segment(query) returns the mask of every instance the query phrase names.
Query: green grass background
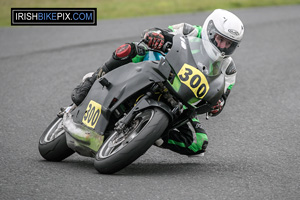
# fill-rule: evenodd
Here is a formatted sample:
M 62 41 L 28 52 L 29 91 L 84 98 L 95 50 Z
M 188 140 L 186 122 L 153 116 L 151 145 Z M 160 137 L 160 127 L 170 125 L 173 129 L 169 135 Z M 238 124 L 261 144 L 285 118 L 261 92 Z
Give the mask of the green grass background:
M 122 18 L 142 16 L 160 15 L 167 14 L 182 13 L 197 12 L 207 10 L 213 10 L 217 8 L 229 9 L 238 8 L 281 5 L 300 4 L 300 0 L 0 0 L 0 26 L 10 26 L 11 22 L 11 8 L 60 8 L 74 8 L 79 7 L 83 8 L 88 7 L 97 8 L 98 20 L 107 19 Z

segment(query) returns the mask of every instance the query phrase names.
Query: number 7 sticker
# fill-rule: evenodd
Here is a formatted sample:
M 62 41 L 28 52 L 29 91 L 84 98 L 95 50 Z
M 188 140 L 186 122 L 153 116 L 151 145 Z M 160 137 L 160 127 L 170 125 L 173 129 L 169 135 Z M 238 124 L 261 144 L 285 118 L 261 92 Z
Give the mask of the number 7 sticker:
M 82 121 L 85 125 L 91 128 L 94 128 L 96 125 L 98 121 L 101 114 L 101 108 L 102 106 L 96 102 L 92 100 L 91 100 L 88 105 L 87 107 L 84 115 Z
M 190 65 L 186 64 L 184 64 L 180 70 L 178 74 L 178 76 L 181 82 L 191 89 L 191 90 L 197 98 L 202 99 L 207 93 L 209 89 L 209 85 L 208 82 L 206 78 L 202 72 L 196 68 Z

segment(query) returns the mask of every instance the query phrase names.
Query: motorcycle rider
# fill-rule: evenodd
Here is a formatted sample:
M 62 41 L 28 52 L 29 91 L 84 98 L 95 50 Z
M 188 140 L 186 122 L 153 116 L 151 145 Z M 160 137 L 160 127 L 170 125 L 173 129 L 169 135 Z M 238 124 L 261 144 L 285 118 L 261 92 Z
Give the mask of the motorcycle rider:
M 244 27 L 242 22 L 237 16 L 230 12 L 222 9 L 217 9 L 210 14 L 205 21 L 203 27 L 199 26 L 193 26 L 186 23 L 182 23 L 170 26 L 166 29 L 152 28 L 144 31 L 142 36 L 150 48 L 161 50 L 164 44 L 171 42 L 174 35 L 179 34 L 198 37 L 203 39 L 207 53 L 211 56 L 217 52 L 222 53 L 223 57 L 222 62 L 222 69 L 225 76 L 225 90 L 222 97 L 209 113 L 210 116 L 217 116 L 223 109 L 232 87 L 235 83 L 236 75 L 236 66 L 231 56 L 242 39 L 244 31 Z M 128 63 L 132 62 L 137 63 L 142 61 L 147 53 L 146 48 L 143 43 L 132 42 L 124 44 L 117 48 L 113 53 L 112 57 L 101 67 L 95 72 L 86 75 L 83 81 L 72 91 L 72 100 L 77 106 L 83 101 L 94 82 L 106 73 Z M 163 147 L 184 155 L 199 155 L 206 151 L 208 143 L 207 134 L 196 117 L 189 122 L 174 130 L 168 130 L 167 136 L 158 140 L 155 145 Z

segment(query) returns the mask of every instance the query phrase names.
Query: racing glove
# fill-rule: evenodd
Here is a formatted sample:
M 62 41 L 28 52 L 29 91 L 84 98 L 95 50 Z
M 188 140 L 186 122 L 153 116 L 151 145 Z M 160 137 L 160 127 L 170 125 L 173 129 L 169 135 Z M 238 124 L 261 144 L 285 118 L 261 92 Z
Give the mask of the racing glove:
M 225 101 L 222 97 L 220 100 L 219 99 L 216 105 L 212 107 L 212 109 L 209 113 L 210 116 L 217 116 L 223 109 L 225 105 Z
M 159 50 L 161 49 L 163 45 L 165 40 L 163 35 L 160 33 L 155 32 L 151 31 L 149 32 L 148 32 L 144 35 L 144 39 L 146 40 L 147 45 L 151 48 Z

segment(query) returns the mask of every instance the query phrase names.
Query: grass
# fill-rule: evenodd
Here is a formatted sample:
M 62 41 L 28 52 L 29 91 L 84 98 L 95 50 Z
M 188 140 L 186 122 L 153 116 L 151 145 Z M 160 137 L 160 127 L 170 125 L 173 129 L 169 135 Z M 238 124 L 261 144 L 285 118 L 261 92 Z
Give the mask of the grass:
M 11 20 L 11 8 L 58 8 L 74 8 L 79 7 L 83 8 L 88 7 L 97 7 L 98 20 L 105 19 L 123 18 L 145 16 L 180 13 L 197 12 L 207 10 L 212 10 L 218 8 L 228 9 L 237 8 L 281 5 L 300 4 L 300 0 L 261 0 L 257 1 L 251 0 L 0 0 L 0 26 L 10 26 Z

